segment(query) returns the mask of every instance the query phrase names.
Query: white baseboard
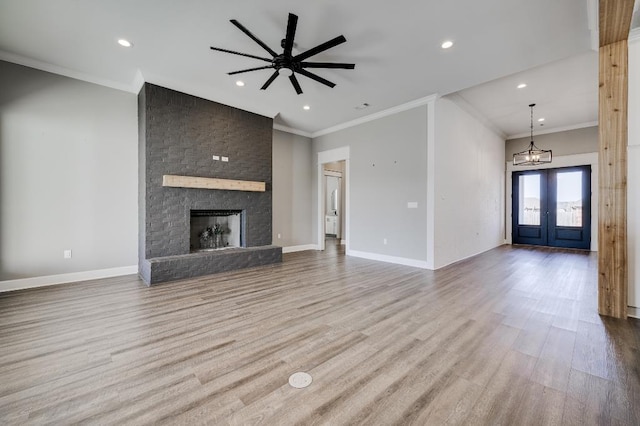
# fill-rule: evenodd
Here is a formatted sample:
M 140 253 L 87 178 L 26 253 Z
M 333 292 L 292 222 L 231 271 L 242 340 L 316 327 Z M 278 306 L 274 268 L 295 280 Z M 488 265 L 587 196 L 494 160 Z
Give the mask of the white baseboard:
M 352 250 L 348 250 L 346 254 L 350 256 L 373 260 L 402 265 L 415 267 L 423 269 L 429 269 L 426 261 L 392 256 L 373 253 L 364 252 Z
M 441 265 L 439 265 L 434 269 L 439 269 L 462 261 L 479 255 L 486 252 L 494 249 L 503 245 L 505 244 L 498 244 L 496 246 L 482 250 L 476 253 L 467 255 L 467 256 L 457 259 Z
M 319 250 L 318 245 L 314 244 L 308 244 L 306 245 L 302 245 L 283 247 L 282 252 L 285 253 L 289 253 L 302 251 L 311 250 Z
M 138 274 L 138 265 L 119 267 L 106 269 L 87 271 L 54 275 L 20 279 L 0 281 L 0 292 L 4 292 L 32 288 L 82 281 L 134 274 Z
M 635 307 L 631 306 L 628 306 L 627 315 L 627 316 L 635 318 L 640 319 L 640 308 Z

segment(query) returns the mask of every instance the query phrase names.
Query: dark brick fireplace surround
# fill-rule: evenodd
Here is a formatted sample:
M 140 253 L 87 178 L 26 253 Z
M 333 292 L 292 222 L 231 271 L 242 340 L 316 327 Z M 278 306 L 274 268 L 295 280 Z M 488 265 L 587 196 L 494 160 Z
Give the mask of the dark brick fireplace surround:
M 282 249 L 272 245 L 272 119 L 147 83 L 143 87 L 138 96 L 139 140 L 139 274 L 147 284 L 152 284 L 243 268 L 282 262 Z M 190 211 L 227 209 L 244 211 L 244 239 L 246 247 L 207 252 L 190 253 Z M 162 176 L 167 174 L 266 182 L 266 192 L 259 192 L 162 187 Z M 229 162 L 213 161 L 213 155 L 229 157 Z

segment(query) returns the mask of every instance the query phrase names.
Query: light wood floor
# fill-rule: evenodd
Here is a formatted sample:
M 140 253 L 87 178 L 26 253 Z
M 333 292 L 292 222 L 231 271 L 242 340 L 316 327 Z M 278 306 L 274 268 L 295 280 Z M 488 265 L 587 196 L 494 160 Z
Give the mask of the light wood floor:
M 333 245 L 325 252 L 288 253 L 282 265 L 218 275 L 148 288 L 132 276 L 0 294 L 0 424 L 295 424 L 415 424 L 514 425 L 537 424 L 593 425 L 597 424 L 640 425 L 640 326 L 637 320 L 624 321 L 601 318 L 596 313 L 596 258 L 595 254 L 504 246 L 436 272 L 348 257 Z M 307 389 L 295 389 L 286 384 L 290 373 L 307 370 L 314 380 Z

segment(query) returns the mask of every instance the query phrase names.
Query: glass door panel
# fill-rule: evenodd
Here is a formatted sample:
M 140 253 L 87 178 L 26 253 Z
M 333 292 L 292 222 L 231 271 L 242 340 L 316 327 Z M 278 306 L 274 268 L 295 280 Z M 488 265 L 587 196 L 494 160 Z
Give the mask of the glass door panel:
M 546 194 L 546 173 L 543 171 L 523 171 L 513 173 L 513 208 L 512 212 L 513 220 L 513 234 L 512 239 L 515 244 L 547 245 Z
M 540 220 L 541 203 L 540 196 L 540 174 L 519 175 L 519 184 L 521 193 L 519 207 L 519 225 L 533 225 L 540 226 Z
M 556 203 L 556 226 L 578 227 L 582 227 L 582 207 L 583 203 L 582 194 L 582 187 L 583 171 L 576 171 L 572 172 L 561 172 L 557 174 Z

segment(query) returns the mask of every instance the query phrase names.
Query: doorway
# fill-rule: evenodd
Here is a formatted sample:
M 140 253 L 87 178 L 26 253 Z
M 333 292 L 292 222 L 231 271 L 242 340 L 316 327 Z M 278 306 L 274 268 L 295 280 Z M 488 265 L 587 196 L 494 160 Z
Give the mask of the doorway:
M 341 179 L 340 186 L 342 190 L 337 192 L 338 210 L 338 216 L 342 216 L 340 219 L 336 218 L 336 223 L 339 219 L 339 229 L 340 239 L 335 241 L 344 248 L 344 253 L 349 254 L 350 226 L 350 193 L 349 189 L 350 167 L 350 148 L 347 146 L 330 150 L 318 152 L 317 197 L 317 203 L 316 207 L 317 217 L 317 241 L 319 250 L 325 250 L 326 227 L 327 215 L 327 205 L 331 208 L 331 203 L 327 198 L 325 172 L 325 165 L 331 163 L 340 164 L 341 172 Z
M 550 169 L 520 171 L 512 173 L 512 243 L 517 244 L 526 244 L 589 250 L 591 243 L 591 165 Z
M 341 231 L 344 227 L 343 221 L 344 217 L 343 208 L 343 182 L 344 161 L 323 164 L 324 166 L 325 209 L 325 237 L 333 238 L 340 241 L 341 237 Z

